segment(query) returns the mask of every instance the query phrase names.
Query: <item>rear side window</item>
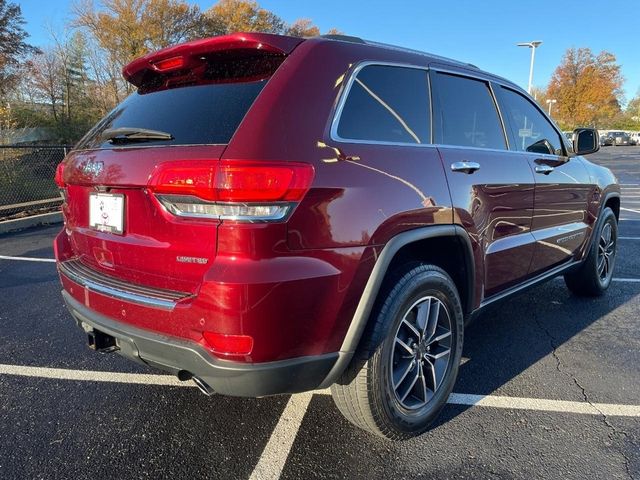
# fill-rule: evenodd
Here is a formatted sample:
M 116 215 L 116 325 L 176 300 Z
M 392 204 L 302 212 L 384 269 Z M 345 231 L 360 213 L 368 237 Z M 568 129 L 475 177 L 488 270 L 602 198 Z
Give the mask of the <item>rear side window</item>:
M 430 110 L 427 74 L 426 70 L 391 66 L 369 65 L 359 71 L 351 87 L 341 113 L 336 133 L 341 139 L 352 140 L 416 144 L 430 143 Z
M 238 126 L 267 81 L 260 81 L 236 83 L 219 83 L 190 86 L 151 91 L 147 93 L 134 92 L 96 125 L 80 142 L 77 148 L 83 149 L 98 148 L 114 148 L 113 144 L 102 139 L 101 135 L 106 129 L 121 128 L 138 128 L 154 130 L 168 133 L 173 136 L 173 140 L 153 141 L 146 141 L 140 145 L 227 144 Z M 128 147 L 138 143 L 127 143 Z
M 530 101 L 520 94 L 507 88 L 501 87 L 500 103 L 507 122 L 510 126 L 515 150 L 543 154 L 563 155 L 561 137 L 551 124 Z
M 497 149 L 507 149 L 502 126 L 490 91 L 487 82 L 437 72 L 434 76 L 434 83 L 433 90 L 438 99 L 434 116 L 435 128 L 435 143 L 460 146 Z

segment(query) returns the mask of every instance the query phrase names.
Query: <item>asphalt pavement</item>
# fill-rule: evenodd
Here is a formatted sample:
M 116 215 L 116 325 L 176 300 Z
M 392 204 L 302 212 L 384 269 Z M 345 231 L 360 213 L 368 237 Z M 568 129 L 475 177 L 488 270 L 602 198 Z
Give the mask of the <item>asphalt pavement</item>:
M 585 478 L 640 479 L 640 147 L 607 147 L 589 158 L 614 170 L 623 188 L 618 258 L 612 286 L 603 298 L 587 299 L 572 297 L 561 280 L 551 281 L 488 310 L 466 330 L 462 365 L 453 398 L 430 433 L 406 442 L 394 443 L 378 439 L 351 426 L 338 412 L 327 392 L 254 399 L 203 395 L 189 384 L 179 383 L 161 372 L 135 365 L 114 354 L 98 355 L 88 349 L 83 335 L 64 308 L 54 262 L 51 242 L 60 227 L 39 228 L 0 237 L 0 479 L 45 478 L 209 478 L 213 479 L 280 478 Z

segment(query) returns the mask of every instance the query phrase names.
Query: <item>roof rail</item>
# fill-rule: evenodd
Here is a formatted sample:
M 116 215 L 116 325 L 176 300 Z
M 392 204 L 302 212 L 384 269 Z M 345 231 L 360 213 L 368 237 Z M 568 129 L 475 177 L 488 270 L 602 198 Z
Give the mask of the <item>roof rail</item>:
M 399 46 L 395 45 L 372 41 L 365 41 L 366 44 L 383 48 L 421 55 L 429 57 L 435 60 L 438 60 L 453 64 L 464 67 L 470 67 L 479 70 L 479 67 L 472 64 L 463 62 L 431 53 Z
M 471 63 L 466 63 L 449 58 L 426 52 L 390 44 L 366 40 L 358 37 L 338 34 L 327 34 L 318 36 L 321 38 L 340 41 L 370 45 L 404 52 L 418 54 L 432 58 L 436 60 L 439 60 L 465 67 L 469 67 L 480 71 L 479 67 Z
M 343 41 L 347 42 L 365 44 L 366 42 L 362 39 L 358 37 L 339 34 L 327 34 L 323 35 L 320 35 L 320 39 L 321 38 L 332 40 Z

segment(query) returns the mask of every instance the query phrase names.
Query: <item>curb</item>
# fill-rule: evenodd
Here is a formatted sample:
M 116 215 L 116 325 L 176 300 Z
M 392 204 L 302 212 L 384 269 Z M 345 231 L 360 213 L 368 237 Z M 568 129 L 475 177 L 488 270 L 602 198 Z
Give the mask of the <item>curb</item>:
M 62 223 L 62 212 L 52 212 L 50 213 L 40 214 L 18 219 L 4 221 L 0 222 L 0 234 L 9 233 L 37 226 Z

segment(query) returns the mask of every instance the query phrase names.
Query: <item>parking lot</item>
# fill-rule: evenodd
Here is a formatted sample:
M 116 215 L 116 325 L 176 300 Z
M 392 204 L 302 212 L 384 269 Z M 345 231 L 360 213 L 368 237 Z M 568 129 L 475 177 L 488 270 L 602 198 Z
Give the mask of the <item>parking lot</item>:
M 386 442 L 352 427 L 338 412 L 327 392 L 257 399 L 203 396 L 193 385 L 133 364 L 116 355 L 98 355 L 87 349 L 83 335 L 63 306 L 51 243 L 60 226 L 38 228 L 0 237 L 0 479 L 29 478 L 485 478 L 640 478 L 640 147 L 606 147 L 589 159 L 612 168 L 623 188 L 617 263 L 612 286 L 602 299 L 582 299 L 571 296 L 561 280 L 551 281 L 486 311 L 467 330 L 462 364 L 455 392 L 434 429 L 420 438 L 400 443 Z

